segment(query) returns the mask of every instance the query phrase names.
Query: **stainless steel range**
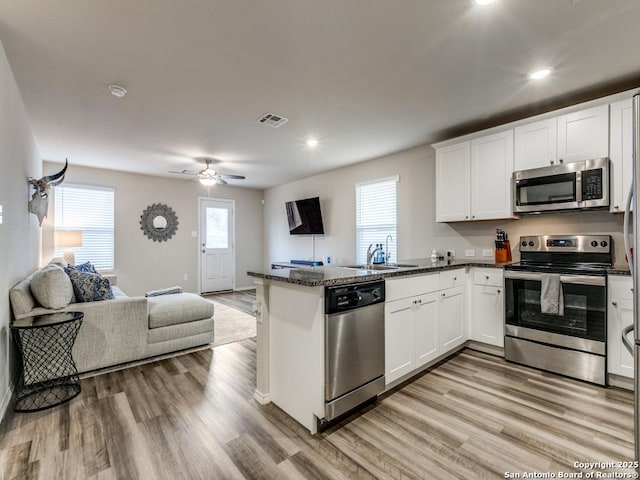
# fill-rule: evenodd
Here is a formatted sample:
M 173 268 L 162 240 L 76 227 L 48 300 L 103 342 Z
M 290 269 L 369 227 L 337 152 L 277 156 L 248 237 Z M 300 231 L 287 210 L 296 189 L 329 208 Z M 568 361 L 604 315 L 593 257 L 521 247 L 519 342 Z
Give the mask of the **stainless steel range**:
M 612 238 L 607 235 L 548 235 L 521 237 L 519 247 L 522 261 L 505 267 L 505 356 L 507 360 L 602 385 L 606 384 L 607 279 L 606 269 L 612 265 Z

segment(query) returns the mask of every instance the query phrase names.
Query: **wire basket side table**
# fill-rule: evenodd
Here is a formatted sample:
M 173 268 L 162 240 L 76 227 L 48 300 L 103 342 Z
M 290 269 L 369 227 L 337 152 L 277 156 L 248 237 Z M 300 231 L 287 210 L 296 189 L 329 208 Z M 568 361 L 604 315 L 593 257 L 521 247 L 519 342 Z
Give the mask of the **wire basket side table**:
M 81 389 L 77 368 L 72 355 L 72 349 L 85 314 L 79 312 L 64 312 L 20 319 L 11 324 L 13 335 L 22 359 L 22 365 L 15 386 L 15 395 L 14 412 L 29 412 L 47 409 L 69 401 L 80 393 Z

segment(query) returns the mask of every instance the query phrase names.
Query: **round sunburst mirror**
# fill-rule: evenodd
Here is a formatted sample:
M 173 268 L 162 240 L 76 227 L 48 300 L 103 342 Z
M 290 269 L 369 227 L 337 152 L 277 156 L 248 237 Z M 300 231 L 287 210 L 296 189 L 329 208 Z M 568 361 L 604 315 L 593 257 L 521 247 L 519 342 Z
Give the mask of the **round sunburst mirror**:
M 148 238 L 158 242 L 167 241 L 174 235 L 178 228 L 178 219 L 172 208 L 164 204 L 152 204 L 143 211 L 140 222 L 142 231 Z

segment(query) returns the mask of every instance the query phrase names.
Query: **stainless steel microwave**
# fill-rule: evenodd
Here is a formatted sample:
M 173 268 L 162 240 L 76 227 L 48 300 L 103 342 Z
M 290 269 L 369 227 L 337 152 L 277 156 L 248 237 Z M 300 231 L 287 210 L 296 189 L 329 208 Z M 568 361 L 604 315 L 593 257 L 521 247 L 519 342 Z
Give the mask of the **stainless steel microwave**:
M 609 158 L 599 158 L 589 160 L 573 162 L 533 169 L 514 172 L 513 176 L 514 196 L 514 213 L 539 213 L 547 211 L 554 211 L 608 208 L 610 200 L 609 183 Z

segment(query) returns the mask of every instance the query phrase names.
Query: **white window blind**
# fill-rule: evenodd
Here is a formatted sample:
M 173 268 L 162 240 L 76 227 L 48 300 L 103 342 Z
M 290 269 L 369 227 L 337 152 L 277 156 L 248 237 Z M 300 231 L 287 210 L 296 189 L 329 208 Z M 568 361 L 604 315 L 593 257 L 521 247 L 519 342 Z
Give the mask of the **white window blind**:
M 365 183 L 356 185 L 356 257 L 358 263 L 365 263 L 368 248 L 370 244 L 382 244 L 384 249 L 387 235 L 392 235 L 393 241 L 388 242 L 391 255 L 391 261 L 397 261 L 396 189 L 397 177 L 387 179 L 383 179 L 373 182 Z M 389 253 L 385 251 L 385 256 Z
M 72 247 L 75 254 L 77 264 L 89 261 L 98 269 L 107 270 L 114 268 L 114 190 L 87 186 L 73 185 L 62 185 L 55 188 L 55 195 L 54 199 L 55 207 L 55 231 L 62 231 L 69 230 L 82 232 L 82 247 Z M 67 247 L 63 246 L 56 246 L 54 250 L 55 256 L 62 256 Z

